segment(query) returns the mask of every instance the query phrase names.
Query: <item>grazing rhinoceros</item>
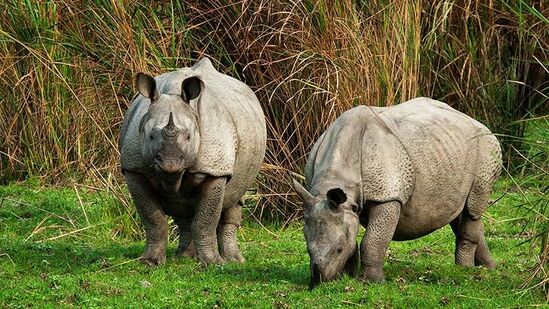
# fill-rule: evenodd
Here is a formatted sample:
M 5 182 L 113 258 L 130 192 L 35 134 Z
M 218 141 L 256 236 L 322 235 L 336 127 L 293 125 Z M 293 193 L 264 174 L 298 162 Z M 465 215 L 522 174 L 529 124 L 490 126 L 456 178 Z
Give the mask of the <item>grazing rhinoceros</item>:
M 241 222 L 241 198 L 254 180 L 264 157 L 266 142 L 266 126 L 263 112 L 253 91 L 242 82 L 216 71 L 209 60 L 205 58 L 193 66 L 164 74 L 154 78 L 142 73 L 137 74 L 136 82 L 139 93 L 126 113 L 121 132 L 120 146 L 122 170 L 146 232 L 146 249 L 141 259 L 152 266 L 165 262 L 168 227 L 166 215 L 172 216 L 179 229 L 180 237 L 177 255 L 182 256 L 196 256 L 203 264 L 220 263 L 227 261 L 244 261 L 237 244 L 236 231 Z
M 390 240 L 410 240 L 426 235 L 450 223 L 456 237 L 455 262 L 464 266 L 483 265 L 489 268 L 495 267 L 485 240 L 481 216 L 487 208 L 492 186 L 500 172 L 501 151 L 498 141 L 484 125 L 443 103 L 427 98 L 418 98 L 395 106 L 385 108 L 360 106 L 343 113 L 316 142 L 311 151 L 305 169 L 306 189 L 293 179 L 294 188 L 303 201 L 305 212 L 304 232 L 310 257 L 311 287 L 321 282 L 332 280 L 343 271 L 353 275 L 357 272 L 359 257 L 362 265 L 362 278 L 368 281 L 384 282 L 383 263 Z M 359 251 L 356 240 L 359 223 L 366 229 Z

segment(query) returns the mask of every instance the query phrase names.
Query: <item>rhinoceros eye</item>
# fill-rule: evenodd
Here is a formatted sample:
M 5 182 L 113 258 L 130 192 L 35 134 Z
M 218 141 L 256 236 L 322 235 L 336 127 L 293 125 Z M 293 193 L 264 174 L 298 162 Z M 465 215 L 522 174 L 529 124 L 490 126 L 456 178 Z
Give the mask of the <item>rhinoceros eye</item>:
M 150 141 L 151 140 L 155 139 L 154 138 L 152 134 L 149 136 Z
M 337 249 L 337 253 L 340 254 L 342 252 L 342 248 L 341 247 Z

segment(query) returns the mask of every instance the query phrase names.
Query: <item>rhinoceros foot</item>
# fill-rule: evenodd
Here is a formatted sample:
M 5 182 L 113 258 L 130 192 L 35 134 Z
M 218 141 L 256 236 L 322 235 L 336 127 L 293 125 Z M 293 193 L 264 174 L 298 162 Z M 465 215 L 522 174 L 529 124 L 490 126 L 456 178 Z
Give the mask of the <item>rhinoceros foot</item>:
M 382 267 L 377 266 L 379 267 L 372 267 L 364 266 L 363 272 L 360 278 L 361 281 L 373 283 L 383 283 L 385 282 L 385 278 Z
M 149 265 L 150 266 L 158 266 L 164 264 L 166 260 L 166 258 L 165 254 L 155 254 L 147 252 L 140 257 L 140 261 Z
M 182 258 L 184 257 L 189 258 L 196 258 L 197 256 L 196 248 L 195 247 L 193 242 L 192 241 L 189 245 L 184 248 L 179 247 L 176 252 L 176 256 Z
M 200 263 L 204 266 L 210 265 L 211 264 L 224 264 L 226 261 L 220 256 L 218 252 L 214 252 L 214 250 L 205 250 L 202 252 L 197 252 L 198 259 Z
M 239 247 L 237 241 L 236 233 L 238 228 L 237 225 L 231 224 L 222 224 L 218 229 L 217 233 L 219 248 L 220 255 L 228 262 L 233 262 L 244 263 L 245 259 L 240 252 Z
M 230 253 L 225 253 L 222 255 L 225 260 L 225 261 L 230 262 L 244 263 L 245 262 L 245 258 L 242 256 L 240 252 L 232 252 Z

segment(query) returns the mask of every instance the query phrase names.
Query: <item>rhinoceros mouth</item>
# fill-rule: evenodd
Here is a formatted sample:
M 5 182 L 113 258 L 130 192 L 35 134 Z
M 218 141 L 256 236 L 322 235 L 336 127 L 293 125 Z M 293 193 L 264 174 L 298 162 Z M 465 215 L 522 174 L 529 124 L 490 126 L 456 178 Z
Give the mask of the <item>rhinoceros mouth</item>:
M 311 279 L 309 288 L 312 290 L 313 288 L 322 283 L 335 280 L 339 277 L 340 273 L 334 273 L 331 271 L 326 269 L 322 270 L 321 269 L 318 264 L 314 263 L 311 269 Z
M 346 269 L 339 270 L 337 267 L 335 268 L 332 267 L 322 268 L 316 263 L 312 262 L 311 273 L 311 278 L 309 287 L 310 291 L 320 284 L 326 282 L 332 281 L 340 278 L 343 273 Z M 354 271 L 352 274 L 348 271 L 349 275 L 354 275 Z
M 183 174 L 183 172 L 182 172 L 175 175 L 170 175 L 166 177 L 163 177 L 160 181 L 161 184 L 163 189 L 168 193 L 177 193 L 179 190 L 181 185 L 181 181 Z
M 322 282 L 322 278 L 320 270 L 317 264 L 313 264 L 312 268 L 311 269 L 311 278 L 309 288 L 311 290 L 313 289 Z
M 181 157 L 174 159 L 167 159 L 157 154 L 154 156 L 153 163 L 155 169 L 159 172 L 166 174 L 172 175 L 176 175 L 184 171 L 184 166 L 185 160 Z

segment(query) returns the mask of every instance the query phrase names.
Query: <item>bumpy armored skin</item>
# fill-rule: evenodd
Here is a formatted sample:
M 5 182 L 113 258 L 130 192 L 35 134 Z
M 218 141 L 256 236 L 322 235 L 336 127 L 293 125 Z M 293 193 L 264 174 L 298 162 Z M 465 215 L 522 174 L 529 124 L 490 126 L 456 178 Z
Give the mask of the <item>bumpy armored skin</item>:
M 179 229 L 180 240 L 177 256 L 196 257 L 204 264 L 221 263 L 228 261 L 244 262 L 237 243 L 236 232 L 241 222 L 241 198 L 255 179 L 264 157 L 266 144 L 266 126 L 263 112 L 253 91 L 242 82 L 218 72 L 206 57 L 194 66 L 163 74 L 154 78 L 140 72 L 137 77 L 137 85 L 139 92 L 125 115 L 120 137 L 121 165 L 131 194 L 146 231 L 146 248 L 141 260 L 153 265 L 164 264 L 168 229 L 166 215 L 172 216 Z
M 367 230 L 360 246 L 362 276 L 366 281 L 384 282 L 383 263 L 389 240 L 406 240 L 418 238 L 450 224 L 456 236 L 455 262 L 464 266 L 483 265 L 490 269 L 495 266 L 485 241 L 481 216 L 487 209 L 492 186 L 501 172 L 501 151 L 499 143 L 487 128 L 475 120 L 441 102 L 426 98 L 418 98 L 395 106 L 385 108 L 360 106 L 343 113 L 316 142 L 311 151 L 305 169 L 306 189 L 294 182 L 295 191 L 304 199 L 305 215 L 305 235 L 311 260 L 313 285 L 336 277 L 345 261 L 356 253 L 351 249 L 360 223 Z M 333 189 L 341 189 L 345 198 L 338 197 L 339 192 Z

